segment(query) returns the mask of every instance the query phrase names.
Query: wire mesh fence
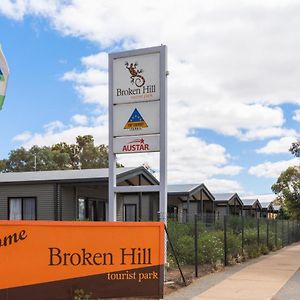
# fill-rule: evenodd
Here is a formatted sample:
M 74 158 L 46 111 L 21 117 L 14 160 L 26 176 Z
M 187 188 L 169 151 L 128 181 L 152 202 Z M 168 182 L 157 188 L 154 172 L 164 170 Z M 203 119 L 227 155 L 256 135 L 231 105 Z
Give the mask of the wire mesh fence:
M 216 218 L 214 214 L 203 214 L 199 215 L 188 216 L 185 223 L 181 223 L 174 219 L 169 219 L 168 224 L 169 239 L 173 242 L 173 252 L 168 245 L 168 262 L 170 266 L 175 266 L 175 255 L 182 266 L 189 266 L 189 276 L 191 276 L 191 266 L 193 266 L 193 276 L 197 277 L 203 268 L 222 266 L 232 264 L 263 255 L 300 240 L 300 220 L 277 220 L 239 216 L 224 216 Z

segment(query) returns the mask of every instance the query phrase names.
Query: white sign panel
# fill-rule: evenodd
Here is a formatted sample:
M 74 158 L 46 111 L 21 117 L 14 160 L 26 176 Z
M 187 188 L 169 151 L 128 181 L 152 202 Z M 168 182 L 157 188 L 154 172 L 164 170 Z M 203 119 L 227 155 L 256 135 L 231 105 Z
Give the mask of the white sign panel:
M 159 142 L 160 136 L 158 135 L 147 135 L 145 136 L 138 136 L 122 137 L 114 138 L 113 145 L 113 149 L 114 153 L 118 154 L 133 153 L 137 153 L 152 152 L 159 151 Z
M 113 59 L 113 103 L 116 104 L 145 101 L 158 100 L 160 97 L 160 64 L 159 53 L 154 53 L 150 54 L 140 55 L 122 58 Z
M 113 137 L 124 136 L 129 136 L 151 134 L 158 134 L 160 131 L 160 123 L 159 125 L 160 117 L 160 101 L 152 101 L 150 102 L 141 102 L 134 104 L 130 104 L 114 105 L 113 110 L 114 121 L 113 130 Z

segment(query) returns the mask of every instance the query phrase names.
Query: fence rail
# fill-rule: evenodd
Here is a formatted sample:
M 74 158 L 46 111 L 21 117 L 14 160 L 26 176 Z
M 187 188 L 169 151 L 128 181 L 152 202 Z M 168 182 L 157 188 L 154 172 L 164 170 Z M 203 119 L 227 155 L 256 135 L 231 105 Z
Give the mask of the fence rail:
M 210 265 L 214 266 L 220 264 L 226 265 L 263 255 L 281 248 L 300 240 L 300 220 L 272 220 L 262 218 L 258 219 L 250 217 L 238 216 L 225 216 L 217 218 L 211 214 L 204 214 L 200 215 L 188 216 L 188 223 L 180 223 L 175 220 L 168 220 L 168 226 L 169 238 L 172 242 L 174 252 L 168 251 L 168 260 L 171 265 L 175 262 L 175 254 L 181 265 L 195 265 L 195 276 L 198 277 L 199 269 L 203 265 Z

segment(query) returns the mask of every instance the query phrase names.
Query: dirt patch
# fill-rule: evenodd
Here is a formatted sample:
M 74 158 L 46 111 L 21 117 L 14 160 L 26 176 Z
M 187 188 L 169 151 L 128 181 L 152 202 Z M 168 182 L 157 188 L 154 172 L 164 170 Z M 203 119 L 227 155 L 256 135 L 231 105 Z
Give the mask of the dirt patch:
M 214 267 L 210 265 L 203 265 L 198 267 L 198 278 L 195 277 L 195 266 L 191 265 L 186 265 L 181 267 L 182 271 L 183 274 L 187 285 L 191 284 L 193 281 L 208 274 L 209 274 L 221 271 L 224 269 L 224 265 L 220 265 L 216 267 Z M 166 277 L 167 281 L 164 285 L 164 295 L 170 294 L 171 293 L 185 286 L 178 268 L 169 268 L 167 271 L 167 275 Z

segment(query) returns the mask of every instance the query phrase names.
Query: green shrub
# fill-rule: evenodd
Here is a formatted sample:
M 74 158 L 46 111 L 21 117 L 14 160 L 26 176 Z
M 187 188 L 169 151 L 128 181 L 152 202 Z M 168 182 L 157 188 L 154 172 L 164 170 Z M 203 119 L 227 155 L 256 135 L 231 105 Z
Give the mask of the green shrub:
M 189 264 L 193 264 L 194 262 L 194 252 L 195 254 L 194 247 L 194 238 L 190 236 L 185 235 L 180 237 L 179 238 L 177 242 L 177 246 L 175 250 L 179 262 Z
M 227 254 L 234 258 L 239 256 L 242 255 L 242 241 L 241 234 L 236 234 L 233 232 L 227 232 Z
M 249 245 L 245 246 L 245 253 L 246 257 L 251 258 L 255 258 L 260 256 L 260 250 L 257 244 L 252 244 L 254 245 Z
M 209 264 L 216 265 L 218 261 L 223 261 L 224 259 L 224 247 L 223 238 L 224 236 L 223 231 L 216 231 L 212 232 L 206 232 L 200 235 L 198 242 L 198 251 L 199 262 L 202 264 Z
M 261 245 L 260 246 L 260 252 L 261 254 L 266 255 L 269 253 L 269 247 L 268 249 L 267 245 L 263 244 Z

